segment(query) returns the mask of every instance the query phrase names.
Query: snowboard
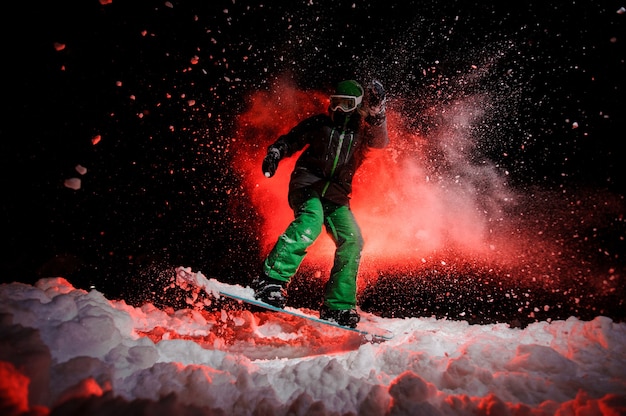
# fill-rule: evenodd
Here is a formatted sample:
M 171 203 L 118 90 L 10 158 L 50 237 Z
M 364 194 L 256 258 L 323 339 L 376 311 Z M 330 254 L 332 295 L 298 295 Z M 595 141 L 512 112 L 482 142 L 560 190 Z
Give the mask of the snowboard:
M 333 321 L 327 321 L 298 309 L 290 307 L 279 308 L 254 298 L 254 291 L 249 287 L 244 288 L 239 285 L 232 285 L 217 281 L 216 279 L 207 279 L 201 272 L 192 272 L 190 268 L 178 267 L 176 270 L 176 280 L 179 286 L 183 286 L 190 285 L 194 287 L 202 289 L 208 294 L 217 299 L 221 296 L 279 313 L 284 313 L 299 317 L 317 324 L 329 326 L 356 333 L 362 336 L 366 341 L 379 342 L 392 339 L 393 335 L 390 331 L 376 326 L 374 323 L 362 319 L 356 328 L 341 325 Z

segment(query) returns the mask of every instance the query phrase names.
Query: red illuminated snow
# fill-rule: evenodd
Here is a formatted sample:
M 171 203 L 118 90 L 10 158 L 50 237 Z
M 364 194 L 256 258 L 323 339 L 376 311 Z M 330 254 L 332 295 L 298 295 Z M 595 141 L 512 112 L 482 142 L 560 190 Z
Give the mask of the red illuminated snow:
M 17 283 L 0 285 L 0 341 L 0 407 L 4 416 L 33 415 L 74 415 L 165 414 L 188 415 L 240 414 L 358 414 L 381 415 L 410 414 L 449 415 L 623 415 L 626 409 L 626 326 L 601 316 L 587 323 L 576 319 L 531 324 L 525 329 L 512 329 L 503 324 L 479 325 L 431 318 L 385 319 L 364 313 L 364 317 L 393 332 L 393 340 L 370 344 L 354 333 L 307 322 L 286 314 L 245 310 L 235 303 L 211 298 L 220 307 L 213 312 L 190 305 L 189 309 L 160 309 L 149 303 L 137 308 L 120 301 L 107 300 L 100 292 L 74 289 L 65 279 L 42 279 L 34 286 Z

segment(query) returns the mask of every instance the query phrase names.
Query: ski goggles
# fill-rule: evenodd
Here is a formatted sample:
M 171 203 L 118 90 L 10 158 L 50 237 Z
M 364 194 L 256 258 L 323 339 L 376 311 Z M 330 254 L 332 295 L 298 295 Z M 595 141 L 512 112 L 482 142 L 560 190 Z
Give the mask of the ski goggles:
M 330 110 L 333 111 L 341 110 L 343 112 L 350 112 L 356 109 L 362 101 L 362 96 L 357 97 L 348 95 L 330 95 Z

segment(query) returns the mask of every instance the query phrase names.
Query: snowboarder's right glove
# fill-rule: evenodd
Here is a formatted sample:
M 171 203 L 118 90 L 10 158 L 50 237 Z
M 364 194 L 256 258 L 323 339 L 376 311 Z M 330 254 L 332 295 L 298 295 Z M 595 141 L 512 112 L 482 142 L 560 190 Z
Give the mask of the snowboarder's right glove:
M 270 146 L 264 159 L 262 165 L 262 169 L 265 177 L 269 178 L 273 176 L 277 170 L 278 164 L 281 158 L 280 150 L 276 147 Z

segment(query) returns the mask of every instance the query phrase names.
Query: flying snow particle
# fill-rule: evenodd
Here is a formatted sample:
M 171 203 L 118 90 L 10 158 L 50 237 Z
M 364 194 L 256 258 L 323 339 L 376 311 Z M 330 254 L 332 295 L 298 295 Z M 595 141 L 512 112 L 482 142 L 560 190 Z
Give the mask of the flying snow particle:
M 71 189 L 76 190 L 80 189 L 81 187 L 81 179 L 77 178 L 69 178 L 64 181 L 64 186 Z
M 87 170 L 86 168 L 79 164 L 80 165 L 75 166 L 75 170 L 80 174 L 82 175 L 86 174 Z
M 620 7 L 617 11 L 618 14 L 622 14 L 626 13 L 626 8 L 624 7 Z

